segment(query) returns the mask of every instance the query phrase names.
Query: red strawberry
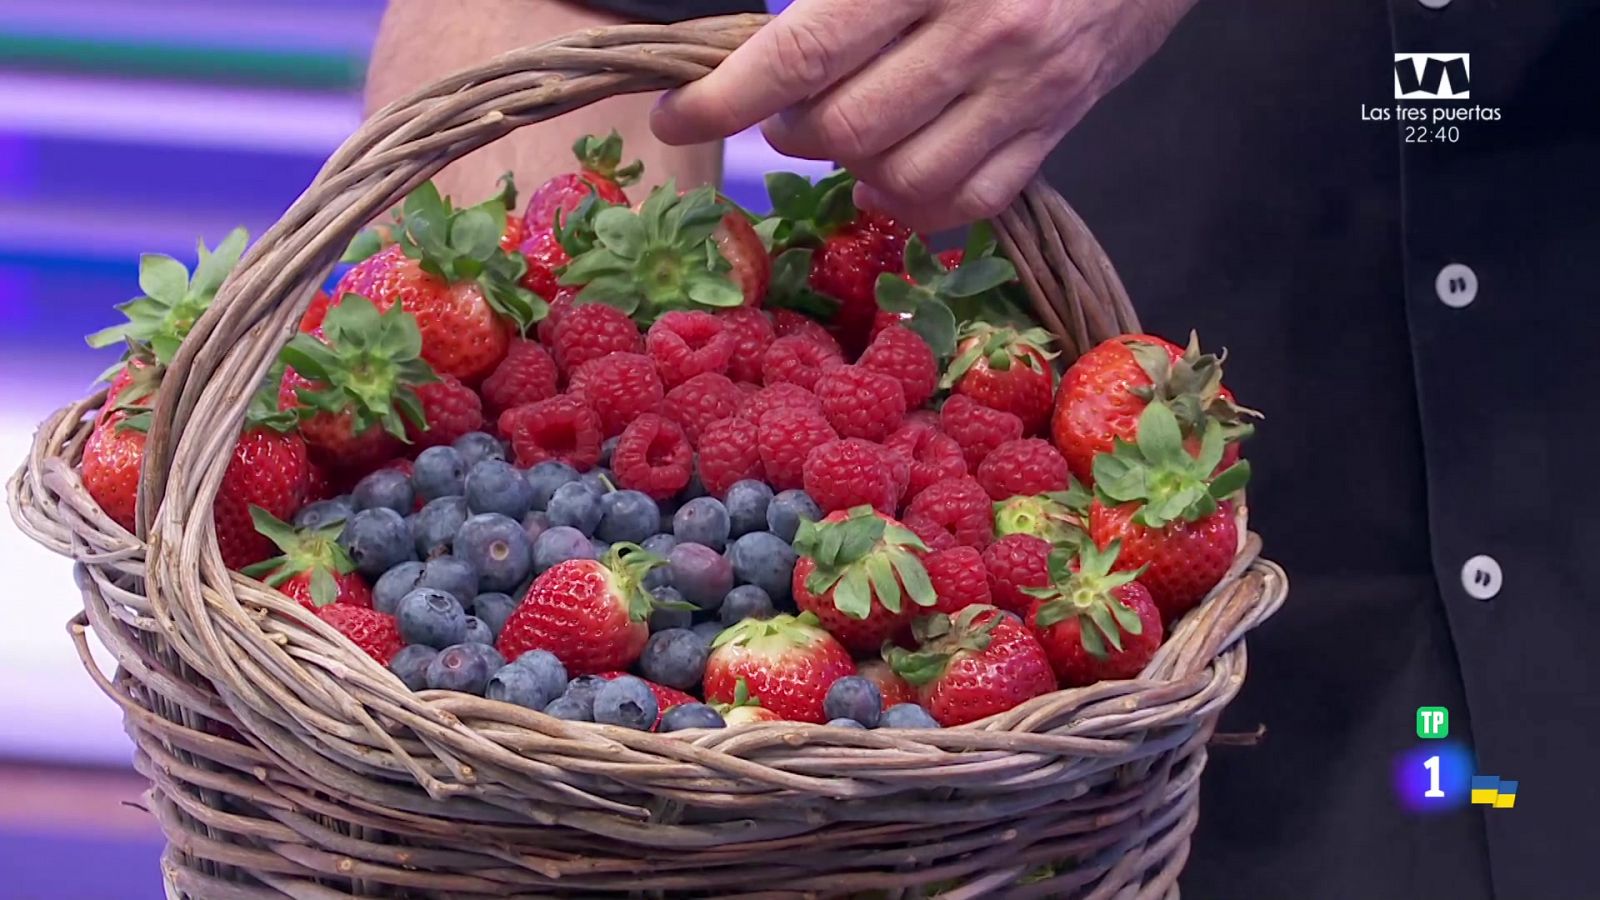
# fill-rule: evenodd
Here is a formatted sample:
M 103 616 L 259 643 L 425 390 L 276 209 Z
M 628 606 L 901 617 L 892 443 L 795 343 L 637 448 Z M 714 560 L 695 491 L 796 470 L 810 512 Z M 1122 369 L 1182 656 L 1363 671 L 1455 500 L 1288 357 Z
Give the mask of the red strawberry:
M 1107 507 L 1097 500 L 1091 508 L 1089 532 L 1095 545 L 1108 547 L 1115 541 L 1124 542 L 1119 564 L 1124 567 L 1146 566 L 1139 582 L 1147 588 L 1167 624 L 1174 622 L 1203 599 L 1227 572 L 1236 554 L 1238 538 L 1232 503 L 1223 502 L 1213 513 L 1194 522 L 1175 520 L 1158 530 L 1136 523 L 1137 503 Z
M 857 674 L 875 683 L 881 692 L 885 709 L 900 703 L 916 703 L 917 699 L 915 690 L 882 659 L 868 659 L 857 663 Z
M 1040 599 L 1026 620 L 1041 643 L 1062 686 L 1083 686 L 1102 680 L 1133 678 L 1139 674 L 1157 651 L 1163 638 L 1162 619 L 1147 589 L 1135 580 L 1140 570 L 1112 572 L 1120 547 L 1115 541 L 1102 552 L 1091 544 L 1082 547 L 1076 560 L 1072 548 L 1057 547 L 1049 557 L 1053 585 L 1036 591 Z
M 84 444 L 82 463 L 82 478 L 88 494 L 112 520 L 131 533 L 136 528 L 136 499 L 146 439 L 145 432 L 127 421 L 126 413 L 117 413 L 101 421 Z
M 720 254 L 730 264 L 732 280 L 743 292 L 745 308 L 758 308 L 768 292 L 772 274 L 772 261 L 761 238 L 747 218 L 739 211 L 731 211 L 724 216 L 712 237 Z
M 592 196 L 607 203 L 626 207 L 630 203 L 622 188 L 637 182 L 643 170 L 642 163 L 636 161 L 626 166 L 621 165 L 623 151 L 621 135 L 615 131 L 602 140 L 590 134 L 579 138 L 572 147 L 581 167 L 578 172 L 558 175 L 544 183 L 531 195 L 523 217 L 523 224 L 529 235 L 547 231 L 556 223 L 558 216 L 564 219 L 574 212 L 584 200 Z
M 663 414 L 681 424 L 692 445 L 698 446 L 701 431 L 714 422 L 736 415 L 744 400 L 744 394 L 726 376 L 713 373 L 704 373 L 692 377 L 668 391 L 662 405 Z
M 677 423 L 658 415 L 647 413 L 637 417 L 624 429 L 613 453 L 611 465 L 619 487 L 640 491 L 659 501 L 668 499 L 680 493 L 687 485 L 693 472 L 694 455 L 683 430 Z
M 860 439 L 838 439 L 820 445 L 808 453 L 803 469 L 803 483 L 806 491 L 825 513 L 844 510 L 864 505 L 873 507 L 885 515 L 893 515 L 897 510 L 898 489 L 884 449 L 877 445 Z
M 331 298 L 325 291 L 319 290 L 315 294 L 307 309 L 302 315 L 298 329 L 301 333 L 310 333 L 321 327 L 328 310 L 331 306 Z
M 645 339 L 646 350 L 668 388 L 674 387 L 701 373 L 725 374 L 735 348 L 733 335 L 729 333 L 720 318 L 707 312 L 678 310 L 665 313 L 650 326 Z
M 250 511 L 255 506 L 281 518 L 289 518 L 305 503 L 310 487 L 309 461 L 305 444 L 298 433 L 276 430 L 285 423 L 280 419 L 269 419 L 273 424 L 248 425 L 235 447 L 213 504 L 216 537 L 224 564 L 231 569 L 239 569 L 273 555 L 273 542 L 256 530 Z
M 550 399 L 522 405 L 506 411 L 498 420 L 498 429 L 511 443 L 517 466 L 528 467 L 548 459 L 560 460 L 581 471 L 586 471 L 598 463 L 604 438 L 600 419 L 596 412 L 581 399 L 572 395 L 562 395 Z
M 532 233 L 514 245 L 525 261 L 526 271 L 518 284 L 552 304 L 557 296 L 564 290 L 559 283 L 559 273 L 569 263 L 571 258 L 556 232 L 551 229 Z
M 1085 536 L 1084 524 L 1087 518 L 1091 496 L 1073 479 L 1068 491 L 1029 496 L 1015 496 L 994 505 L 994 529 L 996 537 L 1018 534 L 1031 535 L 1053 545 L 1079 543 Z
M 480 387 L 485 413 L 496 418 L 503 412 L 516 406 L 551 398 L 558 393 L 559 372 L 553 359 L 540 344 L 532 340 L 516 338 L 509 344 L 506 356 Z
M 968 606 L 952 617 L 937 614 L 918 623 L 919 650 L 913 652 L 891 647 L 889 659 L 897 672 L 918 689 L 919 697 L 932 716 L 944 727 L 958 726 L 1009 710 L 1025 701 L 1055 690 L 1057 685 L 1046 654 L 1031 632 L 993 606 Z
M 1052 339 L 1042 328 L 1025 330 L 974 323 L 958 345 L 956 356 L 943 377 L 943 386 L 988 407 L 1015 415 L 1022 421 L 1025 435 L 1041 434 L 1050 420 L 1056 377 L 1050 361 L 1055 354 L 1046 351 Z
M 1003 501 L 1015 496 L 1030 496 L 1065 491 L 1069 485 L 1070 474 L 1066 461 L 1050 443 L 1041 439 L 1028 438 L 1005 442 L 994 449 L 980 464 L 976 473 L 977 479 L 994 501 Z
M 1022 615 L 1032 607 L 1036 598 L 1030 591 L 1046 587 L 1050 582 L 1048 563 L 1052 545 L 1034 536 L 1018 534 L 1007 536 L 995 541 L 983 553 L 992 602 L 1001 608 Z
M 529 650 L 544 649 L 559 657 L 572 677 L 628 668 L 637 660 L 649 635 L 648 621 L 652 608 L 652 598 L 644 583 L 646 575 L 666 561 L 631 544 L 616 544 L 603 560 L 569 560 L 555 565 L 536 578 L 506 622 L 497 641 L 497 649 L 511 662 Z
M 856 671 L 850 655 L 840 643 L 819 626 L 816 617 L 804 614 L 797 616 L 784 614 L 768 619 L 746 619 L 720 633 L 713 642 L 703 681 L 707 702 L 715 704 L 736 704 L 742 692 L 784 720 L 821 724 L 826 721 L 822 703 L 833 682 Z
M 418 449 L 449 444 L 467 433 L 482 430 L 485 419 L 479 395 L 452 376 L 444 375 L 438 381 L 420 386 L 415 390 L 421 403 L 426 426 L 421 428 L 408 423 L 407 434 Z
M 938 601 L 920 558 L 927 548 L 920 539 L 899 523 L 865 506 L 830 514 L 818 523 L 803 521 L 793 543 L 799 556 L 792 580 L 795 602 L 801 610 L 812 613 L 837 640 L 856 653 L 870 653 L 901 631 L 919 607 L 931 607 Z
M 938 361 L 933 351 L 922 337 L 907 327 L 896 326 L 885 329 L 875 337 L 857 362 L 859 366 L 888 375 L 899 381 L 905 398 L 905 409 L 921 408 L 933 395 L 939 383 Z
M 336 540 L 344 523 L 317 530 L 296 530 L 261 507 L 251 507 L 250 514 L 257 530 L 282 551 L 281 555 L 257 563 L 244 570 L 245 574 L 256 577 L 312 610 L 335 603 L 372 607 L 371 591 L 355 569 L 354 562 Z
M 952 615 L 964 607 L 975 605 L 991 605 L 992 601 L 989 587 L 987 570 L 981 552 L 970 547 L 958 545 L 944 550 L 929 553 L 922 559 L 937 598 L 934 610 Z
M 563 315 L 552 337 L 552 353 L 561 370 L 570 374 L 583 364 L 615 352 L 642 353 L 643 343 L 636 325 L 624 312 L 608 305 L 596 303 L 582 303 L 575 305 Z
M 948 531 L 959 543 L 981 550 L 989 545 L 993 538 L 993 504 L 979 483 L 970 477 L 959 477 L 937 482 L 916 495 L 906 509 L 907 515 L 925 519 Z
M 333 603 L 316 608 L 315 614 L 320 619 L 337 630 L 380 664 L 387 665 L 403 645 L 395 617 L 367 607 L 345 603 Z
M 767 481 L 777 491 L 803 488 L 805 461 L 813 449 L 838 437 L 819 410 L 781 408 L 766 412 L 758 423 L 758 449 Z
M 709 494 L 720 499 L 725 497 L 727 490 L 736 482 L 747 479 L 761 480 L 763 471 L 759 450 L 757 425 L 742 418 L 730 417 L 712 423 L 701 432 L 697 463 L 702 485 Z
M 758 383 L 762 380 L 762 360 L 765 350 L 775 339 L 776 335 L 772 324 L 766 313 L 752 307 L 744 306 L 722 311 L 718 314 L 733 342 L 733 348 L 728 367 L 727 374 L 736 381 Z
M 933 484 L 948 479 L 960 478 L 968 474 L 965 458 L 959 444 L 952 438 L 930 425 L 908 421 L 885 440 L 885 446 L 903 456 L 909 463 L 908 486 L 903 499 L 908 503 Z
M 658 704 L 658 714 L 656 722 L 652 729 L 659 728 L 661 716 L 672 707 L 685 704 L 699 702 L 695 697 L 677 689 L 640 678 L 655 697 Z M 609 681 L 630 673 L 618 671 L 597 673 L 597 677 Z
M 655 365 L 649 357 L 637 353 L 614 352 L 582 364 L 572 374 L 570 392 L 582 398 L 598 414 L 605 437 L 615 436 L 641 415 L 660 413 L 665 391 Z
M 966 397 L 958 395 L 949 398 L 941 409 L 941 428 L 961 446 L 970 471 L 976 472 L 985 458 L 1003 443 L 1021 438 L 1023 431 L 1022 421 L 1014 415 L 985 407 Z
M 899 427 L 906 411 L 905 398 L 896 378 L 859 366 L 842 365 L 821 373 L 816 383 L 815 392 L 829 422 L 841 436 L 880 442 Z

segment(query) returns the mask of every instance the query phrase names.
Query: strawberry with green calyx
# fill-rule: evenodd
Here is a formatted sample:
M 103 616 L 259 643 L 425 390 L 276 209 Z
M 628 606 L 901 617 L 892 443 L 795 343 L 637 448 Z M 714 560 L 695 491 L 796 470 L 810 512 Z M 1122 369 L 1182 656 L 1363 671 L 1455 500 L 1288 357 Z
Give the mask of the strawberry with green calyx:
M 856 671 L 849 652 L 808 612 L 798 616 L 783 614 L 767 619 L 748 618 L 722 631 L 714 640 L 703 678 L 706 700 L 713 704 L 739 704 L 739 684 L 745 682 L 745 694 L 782 719 L 820 724 L 828 720 L 823 709 L 825 696 L 835 681 Z
M 136 500 L 147 435 L 149 413 L 130 408 L 115 409 L 108 416 L 105 412 L 84 445 L 81 464 L 81 476 L 86 490 L 102 511 L 125 530 L 133 532 L 136 526 Z
M 940 357 L 950 357 L 956 350 L 957 322 L 990 317 L 993 310 L 1005 308 L 995 291 L 1016 277 L 1016 270 L 1009 261 L 996 256 L 968 256 L 958 268 L 947 272 L 920 239 L 913 237 L 905 245 L 905 277 L 889 273 L 879 274 L 875 285 L 877 305 L 890 313 L 908 315 L 905 324 L 924 338 Z
M 1056 689 L 1056 679 L 1044 650 L 1031 632 L 1010 615 L 992 606 L 975 605 L 962 608 L 954 617 L 938 614 L 917 620 L 913 630 L 919 646 L 915 651 L 892 645 L 884 647 L 884 657 L 899 675 L 917 689 L 920 701 L 943 727 L 953 727 L 1004 712 L 1027 700 Z
M 799 556 L 791 583 L 798 607 L 816 616 L 826 629 L 854 652 L 872 652 L 901 631 L 917 609 L 935 606 L 939 600 L 920 557 L 929 549 L 913 531 L 866 505 L 832 513 L 819 522 L 802 521 L 793 544 Z
M 560 217 L 572 213 L 585 199 L 593 197 L 612 205 L 628 206 L 630 202 L 622 188 L 636 184 L 643 172 L 643 164 L 639 160 L 623 166 L 623 140 L 615 129 L 606 138 L 589 135 L 579 137 L 571 149 L 580 165 L 579 171 L 557 175 L 544 183 L 530 196 L 523 218 L 526 233 L 531 236 L 549 229 Z
M 367 607 L 372 605 L 370 589 L 356 571 L 354 563 L 337 541 L 343 522 L 320 529 L 297 530 L 262 508 L 253 506 L 250 510 L 251 519 L 259 532 L 279 548 L 282 554 L 244 568 L 243 574 L 260 579 L 311 610 L 337 602 Z
M 281 364 L 268 373 L 249 405 L 242 430 L 213 503 L 214 528 L 223 563 L 231 569 L 240 569 L 273 555 L 274 543 L 256 529 L 251 510 L 258 507 L 281 519 L 291 518 L 311 497 L 312 473 L 308 447 L 296 427 L 297 415 L 279 409 L 275 400 L 282 375 Z
M 1061 546 L 1054 549 L 1049 558 L 1051 585 L 1027 590 L 1040 599 L 1028 615 L 1028 622 L 1044 649 L 1062 686 L 1083 686 L 1102 680 L 1132 678 L 1140 673 L 1159 647 L 1163 637 L 1162 617 L 1147 589 L 1136 580 L 1145 569 L 1113 571 L 1122 545 L 1114 540 L 1103 551 L 1088 542 L 1080 547 Z
M 126 342 L 130 347 L 147 346 L 156 362 L 163 366 L 170 364 L 181 342 L 198 318 L 206 311 L 221 285 L 240 259 L 248 241 L 248 234 L 240 228 L 233 231 L 213 250 L 208 250 L 202 241 L 198 243 L 198 262 L 192 276 L 182 263 L 166 255 L 146 254 L 140 258 L 139 285 L 144 294 L 117 307 L 127 316 L 128 322 L 93 333 L 86 338 L 90 347 L 100 348 Z
M 1049 423 L 1055 394 L 1056 374 L 1050 362 L 1057 355 L 1047 349 L 1054 339 L 1043 329 L 992 325 L 986 322 L 971 322 L 959 333 L 957 351 L 941 382 L 941 387 L 953 390 L 991 408 L 1011 413 L 1023 420 L 1025 434 L 1040 434 Z
M 1095 459 L 1095 497 L 1088 520 L 1090 538 L 1101 549 L 1120 539 L 1122 546 L 1118 569 L 1145 569 L 1140 577 L 1168 624 L 1197 604 L 1221 579 L 1233 562 L 1238 536 L 1230 498 L 1246 486 L 1250 472 L 1249 462 L 1242 460 L 1217 473 L 1227 447 L 1221 422 L 1208 422 L 1197 454 L 1188 451 L 1176 415 L 1162 402 L 1149 403 L 1138 420 L 1136 444 L 1117 439 L 1113 452 Z
M 1083 524 L 1091 498 L 1080 486 L 1074 483 L 1081 497 L 1075 500 L 1071 492 L 1054 492 L 1033 496 L 1019 495 L 994 504 L 995 534 L 996 538 L 1016 534 L 1032 535 L 1054 545 L 1079 543 L 1087 536 Z
M 760 699 L 750 694 L 747 680 L 741 677 L 737 679 L 732 700 L 725 703 L 714 703 L 710 704 L 724 719 L 725 724 L 729 726 L 763 722 L 782 721 L 783 717 L 772 710 L 761 705 Z

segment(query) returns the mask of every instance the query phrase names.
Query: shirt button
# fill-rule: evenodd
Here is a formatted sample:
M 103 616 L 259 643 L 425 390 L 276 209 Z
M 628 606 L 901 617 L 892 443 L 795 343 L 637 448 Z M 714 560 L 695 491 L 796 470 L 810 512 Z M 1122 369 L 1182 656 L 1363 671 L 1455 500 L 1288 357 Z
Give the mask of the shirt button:
M 1443 267 L 1436 277 L 1435 287 L 1439 301 L 1452 308 L 1462 308 L 1474 302 L 1478 288 L 1478 281 L 1475 272 L 1468 266 L 1458 263 L 1452 263 Z
M 1452 0 L 1417 0 L 1421 5 L 1429 9 L 1441 9 L 1449 5 Z
M 1495 597 L 1500 591 L 1503 580 L 1501 567 L 1493 557 L 1486 555 L 1477 555 L 1466 561 L 1461 570 L 1461 582 L 1466 593 L 1475 599 L 1487 601 Z

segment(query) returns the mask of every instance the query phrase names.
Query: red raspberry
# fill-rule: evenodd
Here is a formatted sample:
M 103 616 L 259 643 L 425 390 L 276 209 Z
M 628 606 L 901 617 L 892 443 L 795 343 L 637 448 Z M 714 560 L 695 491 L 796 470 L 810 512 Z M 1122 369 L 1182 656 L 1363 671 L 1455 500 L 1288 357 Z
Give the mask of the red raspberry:
M 538 322 L 536 333 L 539 342 L 548 347 L 554 347 L 555 329 L 573 306 L 574 300 L 582 288 L 576 287 L 564 287 L 559 289 L 554 299 L 549 301 L 549 309 L 545 317 Z
M 799 489 L 804 485 L 804 465 L 810 450 L 839 437 L 819 411 L 800 409 L 777 409 L 766 413 L 758 424 L 758 447 L 767 482 L 776 490 Z
M 879 442 L 898 428 L 905 414 L 904 396 L 899 384 L 893 377 L 858 366 L 845 365 L 833 368 L 822 374 L 816 382 L 816 394 L 829 423 L 843 436 Z
M 928 426 L 942 433 L 940 411 L 925 408 L 909 411 L 905 420 L 905 424 L 919 424 Z
M 774 332 L 777 338 L 792 336 L 799 336 L 811 339 L 830 349 L 834 353 L 842 357 L 843 351 L 837 340 L 825 327 L 815 320 L 796 311 L 780 308 L 773 312 Z
M 932 552 L 962 546 L 948 529 L 924 515 L 908 513 L 904 516 L 903 523 L 921 539 Z
M 692 377 L 706 372 L 725 373 L 735 348 L 734 340 L 721 319 L 709 313 L 700 311 L 672 311 L 663 315 L 650 327 L 645 340 L 647 352 L 656 365 L 664 384 L 670 389 Z
M 774 409 L 785 408 L 810 409 L 821 412 L 821 405 L 815 394 L 796 384 L 782 382 L 761 388 L 746 398 L 740 409 L 739 416 L 753 422 L 758 422 L 765 413 Z
M 721 312 L 720 318 L 735 344 L 726 373 L 736 381 L 743 382 L 760 383 L 762 379 L 762 359 L 766 349 L 775 339 L 776 335 L 772 324 L 765 313 L 752 307 L 741 306 Z
M 452 443 L 464 434 L 483 429 L 484 415 L 479 395 L 451 375 L 441 374 L 438 381 L 418 386 L 415 391 L 421 403 L 427 429 L 419 429 L 407 422 L 407 435 L 417 449 Z
M 880 309 L 876 314 L 869 338 L 874 341 L 884 330 L 897 325 L 904 325 L 911 317 L 909 313 L 893 313 Z
M 949 398 L 941 410 L 941 426 L 943 431 L 956 440 L 962 448 L 970 471 L 976 471 L 984 458 L 1004 442 L 1021 438 L 1023 433 L 1023 420 L 1012 414 L 991 409 L 958 394 Z
M 596 412 L 600 419 L 604 436 L 610 437 L 621 433 L 630 422 L 644 413 L 659 413 L 664 396 L 664 389 L 654 364 L 648 356 L 635 353 L 614 353 L 582 364 L 572 375 L 569 389 L 572 394 L 582 397 Z
M 558 393 L 559 372 L 555 363 L 546 350 L 536 342 L 519 338 L 511 342 L 506 356 L 482 385 L 481 392 L 486 410 L 492 416 L 496 416 L 513 407 L 550 398 Z
M 1032 535 L 1012 534 L 995 541 L 983 553 L 991 598 L 994 605 L 1025 617 L 1038 598 L 1026 592 L 1027 588 L 1043 587 L 1049 584 L 1048 558 L 1051 548 L 1049 543 Z
M 736 415 L 744 396 L 738 387 L 724 375 L 713 373 L 705 373 L 695 376 L 667 392 L 663 405 L 663 414 L 681 424 L 692 446 L 698 446 L 700 432 L 715 421 Z
M 619 486 L 643 492 L 657 500 L 666 500 L 679 493 L 689 482 L 693 467 L 693 453 L 682 428 L 675 422 L 657 414 L 645 413 L 634 419 L 622 433 L 612 457 L 612 468 Z
M 762 479 L 763 471 L 758 445 L 758 427 L 753 423 L 740 417 L 729 417 L 712 423 L 702 431 L 698 448 L 698 464 L 701 481 L 707 492 L 718 499 L 723 498 L 730 486 L 743 479 Z
M 334 603 L 316 609 L 316 616 L 351 640 L 357 646 L 382 665 L 387 665 L 403 644 L 395 618 L 370 608 L 346 603 Z
M 789 336 L 777 338 L 767 349 L 762 360 L 763 384 L 768 385 L 785 382 L 796 384 L 808 390 L 814 390 L 822 371 L 844 364 L 841 354 L 807 337 Z
M 952 614 L 967 606 L 991 603 L 991 593 L 983 555 L 976 549 L 961 545 L 930 553 L 923 558 L 923 563 L 938 598 L 934 611 Z
M 908 410 L 921 407 L 933 396 L 939 377 L 938 363 L 933 351 L 923 339 L 908 328 L 896 326 L 886 329 L 877 336 L 862 354 L 857 364 L 862 367 L 891 376 L 899 382 L 904 392 L 905 405 Z
M 498 422 L 499 431 L 510 440 L 518 466 L 528 467 L 547 459 L 558 459 L 581 471 L 586 471 L 598 463 L 603 438 L 600 420 L 595 411 L 579 398 L 571 395 L 560 396 L 512 408 L 501 415 Z
M 841 439 L 827 442 L 815 448 L 807 455 L 803 468 L 804 489 L 817 503 L 824 513 L 850 509 L 864 504 L 872 506 L 886 515 L 894 516 L 898 491 L 882 448 L 861 439 Z
M 880 444 L 875 444 L 881 453 L 890 472 L 894 484 L 897 501 L 897 507 L 903 505 L 908 495 L 911 461 L 909 456 L 899 449 L 890 447 Z
M 916 495 L 907 508 L 907 515 L 922 517 L 950 532 L 959 543 L 982 550 L 993 540 L 993 503 L 977 481 L 969 477 L 958 477 L 937 482 Z
M 1000 445 L 982 461 L 975 475 L 991 498 L 998 502 L 1017 495 L 1030 496 L 1067 489 L 1070 476 L 1069 464 L 1056 448 L 1047 441 L 1035 438 L 1009 441 Z
M 564 372 L 571 373 L 584 363 L 613 352 L 641 352 L 642 340 L 637 328 L 628 315 L 613 307 L 600 303 L 587 303 L 574 306 L 563 316 L 554 330 L 552 350 L 555 360 Z
M 932 484 L 945 479 L 965 476 L 968 472 L 964 455 L 955 440 L 929 425 L 907 421 L 884 441 L 886 447 L 899 453 L 909 460 L 909 483 L 903 499 L 908 502 Z

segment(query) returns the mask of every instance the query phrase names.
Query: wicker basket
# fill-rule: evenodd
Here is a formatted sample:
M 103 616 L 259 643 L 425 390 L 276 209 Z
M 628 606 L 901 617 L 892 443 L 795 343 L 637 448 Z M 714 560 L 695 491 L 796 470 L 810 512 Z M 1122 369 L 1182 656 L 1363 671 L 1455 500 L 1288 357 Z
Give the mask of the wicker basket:
M 140 496 L 141 535 L 126 533 L 95 506 L 75 471 L 100 395 L 65 408 L 43 423 L 27 463 L 8 485 L 10 508 L 27 534 L 74 560 L 85 609 L 69 629 L 91 677 L 123 708 L 153 812 L 170 842 L 163 862 L 171 891 L 188 898 L 668 896 L 711 897 L 1173 897 L 1197 816 L 1198 781 L 1215 721 L 1246 673 L 1245 633 L 1277 610 L 1287 592 L 1282 570 L 1257 558 L 1259 539 L 1244 530 L 1234 569 L 1209 599 L 1181 622 L 1140 678 L 1054 693 L 970 726 L 932 731 L 857 731 L 781 722 L 735 727 L 693 739 L 569 722 L 459 693 L 414 692 L 295 602 L 222 566 L 208 514 L 250 394 L 353 234 L 449 162 L 514 130 L 614 94 L 665 89 L 698 79 L 766 21 L 743 15 L 681 24 L 597 29 L 500 57 L 395 103 L 377 114 L 331 158 L 308 191 L 254 247 L 183 346 L 160 389 Z M 1095 341 L 1139 327 L 1114 270 L 1083 223 L 1049 187 L 1037 183 L 996 222 L 1001 243 L 1069 359 Z M 119 663 L 113 675 L 98 670 L 87 649 L 91 629 Z

